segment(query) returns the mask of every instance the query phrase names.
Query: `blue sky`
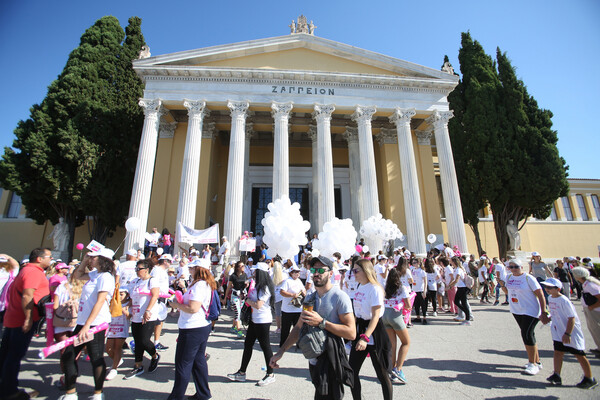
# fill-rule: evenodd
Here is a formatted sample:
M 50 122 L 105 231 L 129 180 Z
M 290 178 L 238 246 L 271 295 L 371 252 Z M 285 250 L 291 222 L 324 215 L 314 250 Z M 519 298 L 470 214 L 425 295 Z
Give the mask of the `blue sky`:
M 549 109 L 554 113 L 554 127 L 558 132 L 560 152 L 570 166 L 569 177 L 600 179 L 600 132 L 596 102 L 600 87 L 600 2 L 595 0 L 558 1 L 554 0 L 452 1 L 328 1 L 308 1 L 294 2 L 266 0 L 213 2 L 195 1 L 79 1 L 5 0 L 0 3 L 0 84 L 3 100 L 0 109 L 0 146 L 11 146 L 17 121 L 28 118 L 30 107 L 44 98 L 48 86 L 62 70 L 70 52 L 78 45 L 81 34 L 98 19 L 105 15 L 116 15 L 124 28 L 130 16 L 141 16 L 143 33 L 153 55 L 288 34 L 290 21 L 302 13 L 317 26 L 316 35 L 433 68 L 439 68 L 446 53 L 457 70 L 461 32 L 468 30 L 484 47 L 487 53 L 494 55 L 497 46 L 508 53 L 519 75 L 541 107 Z

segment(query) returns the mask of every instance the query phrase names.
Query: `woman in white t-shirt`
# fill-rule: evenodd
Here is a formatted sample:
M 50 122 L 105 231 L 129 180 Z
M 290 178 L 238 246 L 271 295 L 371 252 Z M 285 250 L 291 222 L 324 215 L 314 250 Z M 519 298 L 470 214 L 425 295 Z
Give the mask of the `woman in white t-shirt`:
M 416 318 L 414 322 L 425 324 L 427 324 L 427 275 L 423 267 L 421 259 L 416 258 L 411 261 L 413 267 L 412 274 L 414 283 L 413 286 L 413 290 L 416 294 L 414 305 L 413 307 L 416 313 Z M 423 316 L 423 320 L 421 320 L 421 313 Z
M 500 283 L 509 298 L 510 310 L 518 324 L 520 328 L 522 337 L 528 356 L 528 362 L 525 367 L 525 373 L 529 375 L 534 375 L 538 373 L 541 368 L 541 365 L 534 331 L 537 323 L 541 320 L 544 324 L 550 322 L 545 312 L 546 306 L 546 302 L 540 285 L 534 277 L 524 272 L 520 261 L 516 259 L 512 259 L 509 263 L 508 268 L 510 272 L 506 277 L 506 281 Z
M 76 327 L 72 334 L 77 336 L 79 341 L 89 339 L 89 329 L 103 323 L 110 323 L 111 317 L 109 306 L 115 287 L 115 266 L 111 256 L 115 255 L 112 250 L 105 248 L 95 252 L 91 252 L 86 255 L 77 269 L 73 273 L 73 279 L 86 281 L 81 293 Z M 82 344 L 67 347 L 60 358 L 65 370 L 65 382 L 66 394 L 61 396 L 60 400 L 69 400 L 78 399 L 75 387 L 78 371 L 76 363 L 76 356 L 85 347 L 91 362 L 94 379 L 94 395 L 89 399 L 100 400 L 104 398 L 102 391 L 106 375 L 106 366 L 104 358 L 105 340 L 106 331 L 99 331 L 93 335 L 92 340 Z
M 463 312 L 465 317 L 464 321 L 459 321 L 464 325 L 471 325 L 470 321 L 471 319 L 471 309 L 467 297 L 470 289 L 466 287 L 465 280 L 467 273 L 458 257 L 453 257 L 451 261 L 455 265 L 454 274 L 453 272 L 454 278 L 448 287 L 452 288 L 456 287 L 456 294 L 454 300 L 454 304 Z M 459 316 L 458 320 L 460 320 Z
M 590 276 L 589 270 L 583 267 L 575 267 L 572 271 L 574 277 L 582 286 L 582 305 L 588 328 L 597 348 L 591 350 L 596 356 L 600 356 L 600 280 Z
M 122 307 L 122 311 L 121 315 L 112 317 L 109 327 L 107 335 L 106 352 L 113 362 L 109 372 L 107 373 L 106 380 L 113 380 L 118 374 L 118 368 L 122 363 L 122 348 L 129 334 L 130 320 L 129 307 L 130 301 L 127 287 L 119 287 L 119 294 Z
M 227 376 L 231 381 L 246 382 L 246 371 L 252 356 L 254 343 L 258 340 L 264 356 L 266 367 L 266 375 L 258 382 L 258 386 L 265 386 L 276 381 L 275 380 L 273 369 L 269 364 L 273 354 L 270 343 L 269 334 L 272 318 L 271 306 L 273 305 L 275 287 L 271 278 L 268 273 L 269 269 L 267 264 L 263 262 L 259 262 L 254 272 L 255 285 L 251 285 L 251 289 L 248 293 L 246 303 L 252 307 L 252 317 L 246 335 L 241 365 L 238 371 Z
M 212 274 L 208 268 L 210 264 L 205 263 L 193 269 L 192 280 L 180 303 L 176 300 L 171 301 L 168 305 L 180 311 L 178 322 L 179 333 L 177 341 L 175 360 L 175 378 L 173 388 L 167 400 L 182 400 L 186 398 L 185 394 L 191 375 L 193 375 L 196 391 L 195 397 L 199 399 L 211 399 L 211 394 L 208 382 L 208 370 L 206 360 L 206 349 L 208 338 L 212 328 L 212 323 L 206 319 L 210 305 L 213 291 L 217 289 L 217 285 Z
M 354 385 L 352 389 L 353 400 L 361 400 L 360 370 L 365 359 L 369 354 L 377 376 L 382 386 L 384 400 L 390 400 L 393 396 L 391 379 L 388 373 L 390 362 L 391 343 L 380 318 L 383 313 L 384 299 L 384 288 L 378 283 L 373 265 L 370 260 L 362 259 L 356 262 L 353 271 L 357 281 L 360 285 L 354 293 L 354 306 L 357 328 L 357 335 L 350 352 L 349 363 L 354 373 Z
M 292 300 L 302 295 L 306 296 L 307 291 L 299 277 L 300 273 L 300 269 L 296 265 L 292 265 L 288 271 L 290 277 L 282 283 L 280 291 L 282 298 L 282 312 L 281 323 L 280 346 L 281 348 L 286 340 L 292 327 L 298 322 L 302 308 L 293 305 Z
M 451 286 L 451 282 L 453 282 L 455 277 L 454 268 L 450 260 L 446 257 L 440 256 L 438 260 L 444 268 L 444 283 L 448 301 L 448 312 L 452 314 L 457 314 L 457 308 L 454 301 L 456 296 L 457 289 L 453 286 Z
M 431 302 L 433 311 L 433 316 L 437 317 L 437 300 L 438 282 L 441 278 L 434 268 L 434 263 L 432 258 L 426 258 L 424 261 L 424 269 L 426 274 L 427 284 L 427 293 L 425 307 L 425 316 L 428 307 L 428 303 Z
M 410 344 L 410 337 L 404 321 L 403 310 L 407 310 L 410 314 L 411 305 L 406 291 L 400 280 L 400 273 L 398 268 L 392 268 L 389 272 L 386 283 L 384 304 L 385 310 L 382 319 L 383 324 L 386 329 L 387 334 L 391 343 L 391 353 L 392 373 L 390 377 L 394 382 L 406 383 L 406 378 L 402 369 Z M 401 345 L 396 356 L 397 343 L 397 339 L 400 339 Z
M 488 259 L 485 257 L 481 257 L 478 266 L 478 280 L 480 287 L 484 287 L 481 296 L 480 303 L 491 303 L 488 299 L 489 287 L 488 281 L 489 263 Z
M 161 321 L 158 321 L 158 300 L 160 293 L 160 284 L 159 280 L 151 276 L 151 271 L 153 264 L 150 259 L 137 261 L 136 270 L 138 278 L 133 280 L 128 288 L 131 301 L 130 311 L 131 319 L 131 328 L 132 334 L 135 344 L 134 355 L 135 353 L 135 363 L 134 368 L 125 375 L 124 379 L 130 379 L 144 373 L 143 362 L 143 357 L 145 351 L 151 356 L 151 362 L 148 371 L 150 373 L 154 372 L 157 368 L 160 357 L 151 339 L 155 326 Z

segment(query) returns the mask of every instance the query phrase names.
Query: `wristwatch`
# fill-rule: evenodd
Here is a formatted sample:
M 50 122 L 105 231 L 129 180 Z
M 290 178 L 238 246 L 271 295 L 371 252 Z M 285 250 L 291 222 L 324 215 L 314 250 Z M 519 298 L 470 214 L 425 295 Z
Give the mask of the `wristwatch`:
M 319 323 L 318 327 L 323 330 L 325 330 L 326 323 L 326 319 L 324 317 L 323 320 Z

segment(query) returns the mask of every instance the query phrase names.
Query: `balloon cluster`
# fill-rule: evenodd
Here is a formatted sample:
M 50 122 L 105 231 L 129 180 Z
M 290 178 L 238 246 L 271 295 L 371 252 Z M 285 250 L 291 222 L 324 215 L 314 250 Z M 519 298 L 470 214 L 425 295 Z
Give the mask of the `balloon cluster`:
M 352 219 L 347 219 L 341 220 L 337 218 L 324 224 L 323 231 L 318 234 L 318 239 L 313 240 L 313 249 L 318 250 L 320 255 L 333 259 L 333 253 L 338 252 L 342 255 L 342 260 L 349 259 L 355 252 L 355 244 L 357 236 L 357 233 L 352 224 Z
M 360 229 L 360 235 L 365 238 L 378 239 L 386 241 L 397 239 L 403 240 L 404 236 L 396 224 L 388 219 L 383 219 L 382 215 L 379 212 L 378 214 L 370 217 L 364 221 Z
M 300 203 L 291 203 L 288 197 L 284 195 L 267 206 L 269 211 L 265 214 L 262 223 L 264 231 L 263 242 L 268 245 L 267 254 L 270 258 L 279 255 L 283 259 L 292 258 L 299 252 L 299 246 L 306 244 L 307 240 L 305 233 L 310 229 L 310 222 L 304 221 L 300 213 Z

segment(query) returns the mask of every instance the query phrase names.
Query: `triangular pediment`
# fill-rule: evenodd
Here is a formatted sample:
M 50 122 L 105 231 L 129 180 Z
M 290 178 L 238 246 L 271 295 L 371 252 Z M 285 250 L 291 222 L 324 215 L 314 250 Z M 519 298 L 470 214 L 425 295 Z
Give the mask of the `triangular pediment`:
M 307 71 L 382 76 L 428 79 L 450 81 L 457 81 L 455 77 L 444 72 L 341 43 L 306 34 L 292 34 L 290 35 L 210 47 L 152 57 L 134 61 L 134 67 L 140 74 L 158 68 L 163 71 L 171 67 L 179 71 L 183 68 L 230 68 L 234 70 L 297 71 Z

